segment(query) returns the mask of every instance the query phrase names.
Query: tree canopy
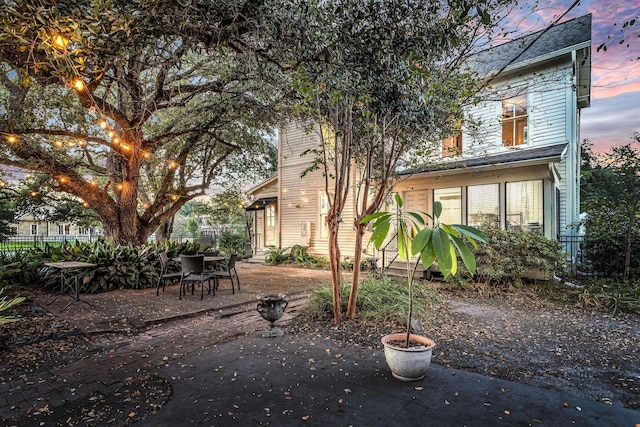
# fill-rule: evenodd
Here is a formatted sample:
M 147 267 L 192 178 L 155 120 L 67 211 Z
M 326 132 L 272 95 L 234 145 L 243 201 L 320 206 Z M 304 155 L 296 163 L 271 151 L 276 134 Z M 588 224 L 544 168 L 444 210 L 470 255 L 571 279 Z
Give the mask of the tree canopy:
M 268 76 L 277 76 L 278 72 L 268 72 L 274 63 L 263 58 L 251 43 L 257 43 L 262 23 L 270 18 L 275 6 L 260 1 L 200 2 L 179 3 L 170 1 L 137 2 L 92 0 L 44 4 L 29 0 L 4 2 L 1 14 L 3 31 L 0 40 L 0 132 L 6 141 L 0 146 L 0 164 L 41 173 L 40 185 L 75 196 L 99 215 L 107 233 L 118 241 L 140 243 L 170 218 L 189 200 L 204 193 L 211 186 L 225 181 L 227 175 L 250 174 L 254 164 L 249 154 L 260 155 L 270 142 L 269 130 L 275 123 L 275 91 Z

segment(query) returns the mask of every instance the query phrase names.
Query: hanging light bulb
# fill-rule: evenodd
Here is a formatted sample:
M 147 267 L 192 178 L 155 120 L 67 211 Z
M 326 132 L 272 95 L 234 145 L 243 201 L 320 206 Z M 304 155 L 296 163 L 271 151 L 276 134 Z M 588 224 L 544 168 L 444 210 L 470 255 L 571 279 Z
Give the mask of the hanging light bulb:
M 106 129 L 108 125 L 108 123 L 105 119 L 101 119 L 98 123 L 99 125 L 102 129 Z
M 87 203 L 86 201 L 82 203 L 83 208 L 84 207 L 88 207 L 89 206 L 88 201 Z
M 6 138 L 9 143 L 13 143 L 17 142 L 17 137 L 14 135 L 8 135 Z
M 170 197 L 172 201 L 176 201 L 178 198 L 178 196 L 174 194 L 170 195 Z
M 32 191 L 31 190 L 30 195 L 33 197 L 37 196 L 37 192 L 36 191 Z
M 64 141 L 59 140 L 55 140 L 54 143 L 54 145 L 58 147 L 62 147 L 64 145 L 63 142 Z
M 171 161 L 170 163 L 169 161 L 169 167 L 172 168 L 172 169 L 177 167 L 177 164 L 175 162 Z
M 61 49 L 65 49 L 69 42 L 69 40 L 59 34 L 55 34 L 53 38 L 53 43 L 57 48 Z
M 85 88 L 85 84 L 81 78 L 75 78 L 73 81 L 73 87 L 78 91 L 83 91 Z
M 111 130 L 107 132 L 108 137 L 113 138 L 115 134 L 114 131 Z

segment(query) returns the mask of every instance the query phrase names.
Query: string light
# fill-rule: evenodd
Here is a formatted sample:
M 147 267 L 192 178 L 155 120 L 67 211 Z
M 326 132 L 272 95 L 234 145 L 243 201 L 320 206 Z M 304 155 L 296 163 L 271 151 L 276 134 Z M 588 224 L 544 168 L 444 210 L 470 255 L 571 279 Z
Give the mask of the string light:
M 170 198 L 172 201 L 176 201 L 178 198 L 178 196 L 174 194 L 172 194 L 171 196 L 170 194 Z
M 67 180 L 64 176 L 60 176 L 62 177 L 59 177 L 58 181 L 61 183 L 65 183 Z
M 177 167 L 177 164 L 175 162 L 171 161 L 169 163 L 169 167 L 172 168 L 172 169 Z
M 101 119 L 98 124 L 99 124 L 99 125 L 102 129 L 106 129 L 108 125 L 107 121 L 105 119 Z
M 17 137 L 14 135 L 8 135 L 6 138 L 9 143 L 13 143 L 17 142 Z
M 82 204 L 83 207 L 87 207 L 89 206 L 88 202 L 84 201 Z
M 81 78 L 75 78 L 73 81 L 73 87 L 78 91 L 83 91 L 85 88 L 85 84 Z
M 56 34 L 53 38 L 53 44 L 57 47 L 64 50 L 69 42 L 69 40 L 59 34 Z
M 117 189 L 121 191 L 123 189 L 123 185 L 122 184 L 118 184 L 117 187 Z
M 36 191 L 32 191 L 31 190 L 30 195 L 33 197 L 37 196 L 37 192 Z

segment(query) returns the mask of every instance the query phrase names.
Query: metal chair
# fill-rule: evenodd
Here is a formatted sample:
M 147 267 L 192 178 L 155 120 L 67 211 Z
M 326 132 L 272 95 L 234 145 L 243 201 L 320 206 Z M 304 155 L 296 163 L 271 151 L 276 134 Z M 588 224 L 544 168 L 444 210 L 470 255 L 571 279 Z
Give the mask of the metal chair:
M 240 282 L 239 277 L 237 271 L 235 267 L 235 263 L 237 258 L 237 254 L 231 254 L 227 265 L 225 270 L 219 270 L 212 272 L 215 281 L 214 285 L 214 289 L 218 288 L 220 279 L 230 279 L 232 288 L 232 293 L 235 294 L 234 278 L 236 279 L 237 283 L 238 290 L 240 291 Z
M 192 282 L 192 295 L 194 294 L 195 282 L 200 283 L 201 291 L 201 300 L 204 300 L 204 284 L 205 280 L 209 284 L 208 294 L 211 294 L 211 280 L 215 280 L 213 273 L 205 269 L 204 260 L 204 255 L 180 255 L 180 258 L 182 266 L 182 276 L 180 282 L 180 286 L 179 299 L 182 299 L 182 295 L 186 295 L 186 283 Z M 214 296 L 215 294 L 215 286 L 214 288 Z
M 159 296 L 160 283 L 162 283 L 163 294 L 164 293 L 167 279 L 173 282 L 177 282 L 182 277 L 182 273 L 178 272 L 170 272 L 169 270 L 170 262 L 167 251 L 159 253 L 159 257 L 161 266 L 161 270 L 157 284 L 156 289 L 156 295 Z

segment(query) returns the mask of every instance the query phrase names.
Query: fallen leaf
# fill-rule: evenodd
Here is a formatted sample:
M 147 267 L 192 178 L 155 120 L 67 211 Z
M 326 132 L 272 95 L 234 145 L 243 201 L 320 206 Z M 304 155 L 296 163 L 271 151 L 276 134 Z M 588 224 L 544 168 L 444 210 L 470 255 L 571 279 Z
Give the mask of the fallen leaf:
M 414 387 L 415 390 L 420 391 L 424 390 L 424 387 Z
M 302 416 L 302 420 L 306 421 L 307 420 L 311 417 L 308 415 L 304 415 L 306 416 Z
M 510 411 L 509 410 L 505 410 L 504 412 L 506 415 L 510 415 Z

